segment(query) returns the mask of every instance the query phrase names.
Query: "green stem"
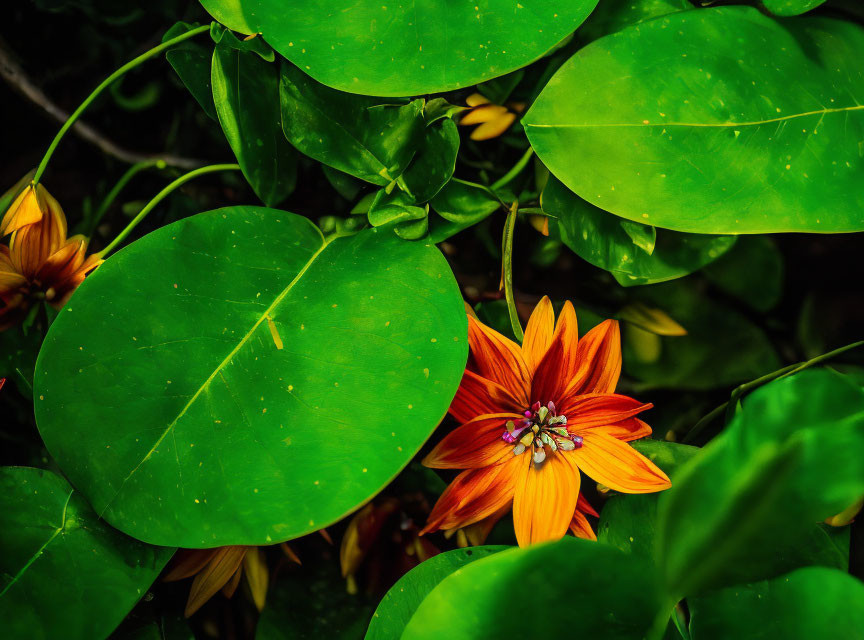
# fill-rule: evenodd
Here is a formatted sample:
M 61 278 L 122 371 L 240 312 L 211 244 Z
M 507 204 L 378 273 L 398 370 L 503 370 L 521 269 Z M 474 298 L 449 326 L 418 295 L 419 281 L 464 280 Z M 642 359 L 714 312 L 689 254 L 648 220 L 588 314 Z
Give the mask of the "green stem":
M 203 167 L 189 172 L 181 176 L 169 184 L 158 193 L 155 197 L 146 204 L 136 216 L 118 235 L 106 248 L 99 252 L 98 256 L 103 259 L 125 239 L 129 234 L 146 216 L 155 207 L 166 197 L 176 189 L 191 180 L 200 175 L 219 171 L 236 170 L 240 170 L 239 164 L 217 164 Z
M 101 92 L 117 79 L 133 68 L 163 51 L 191 37 L 210 30 L 210 25 L 206 25 L 188 31 L 149 50 L 122 66 L 100 83 L 69 117 L 54 137 L 37 169 L 33 179 L 34 184 L 38 183 L 50 159 L 59 143 L 65 134 L 74 124 L 87 107 L 98 97 Z
M 864 341 L 858 341 L 816 357 L 807 361 L 785 367 L 749 382 L 741 385 L 733 390 L 729 401 L 725 402 L 698 421 L 682 440 L 683 443 L 692 442 L 711 422 L 725 411 L 728 422 L 733 416 L 739 400 L 748 393 L 765 384 L 797 373 L 831 359 L 848 351 L 864 345 Z
M 155 166 L 160 169 L 164 169 L 167 166 L 164 160 L 155 159 L 157 160 L 146 160 L 132 165 L 122 176 L 102 201 L 93 216 L 88 227 L 85 231 L 86 237 L 91 237 L 103 216 L 116 199 L 119 194 L 131 180 L 133 177 L 143 170 Z
M 513 239 L 518 208 L 518 202 L 514 202 L 511 206 L 505 224 L 502 247 L 502 274 L 509 317 L 514 335 L 520 343 L 524 340 L 524 334 L 515 305 L 512 277 L 512 263 Z
M 534 152 L 530 145 L 527 150 L 516 164 L 501 178 L 490 186 L 490 190 L 494 191 L 510 183 L 525 167 L 532 157 Z

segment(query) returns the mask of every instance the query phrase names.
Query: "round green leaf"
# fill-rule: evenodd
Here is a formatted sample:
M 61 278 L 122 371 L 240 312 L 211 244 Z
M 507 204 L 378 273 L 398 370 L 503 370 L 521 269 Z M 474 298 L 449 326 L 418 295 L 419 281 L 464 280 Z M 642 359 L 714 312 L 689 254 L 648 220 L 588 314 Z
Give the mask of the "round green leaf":
M 634 26 L 596 41 L 579 51 L 556 73 L 523 120 L 531 144 L 550 171 L 586 201 L 629 220 L 675 230 L 694 233 L 843 232 L 864 230 L 864 162 L 858 144 L 864 137 L 864 107 L 854 97 L 864 92 L 864 76 L 858 63 L 864 56 L 864 29 L 852 23 L 815 17 L 779 23 L 751 8 L 732 6 L 673 13 Z
M 813 524 L 839 512 L 864 494 L 864 391 L 851 380 L 828 370 L 810 370 L 766 385 L 745 398 L 742 409 L 728 428 L 681 471 L 671 489 L 661 496 L 658 521 L 658 550 L 670 589 L 676 595 L 695 595 L 707 590 L 776 576 L 795 567 L 802 557 L 792 551 L 813 534 Z
M 595 266 L 611 272 L 622 285 L 627 286 L 657 283 L 681 277 L 699 269 L 722 255 L 736 243 L 735 236 L 717 236 L 681 233 L 662 229 L 656 232 L 653 227 L 621 218 L 592 205 L 576 195 L 551 175 L 543 191 L 542 204 L 544 211 L 557 218 L 557 226 L 563 242 L 578 255 Z
M 159 229 L 116 254 L 85 281 L 51 327 L 39 357 L 34 389 L 37 422 L 47 447 L 67 475 L 109 523 L 144 541 L 194 548 L 235 544 L 264 545 L 296 537 L 334 522 L 370 498 L 410 460 L 445 413 L 459 383 L 467 356 L 466 319 L 458 288 L 443 256 L 431 244 L 402 242 L 388 229 L 372 229 L 354 236 L 325 238 L 309 220 L 291 213 L 258 207 L 234 207 L 200 214 Z
M 9 640 L 100 639 L 108 636 L 145 593 L 173 553 L 174 549 L 150 546 L 121 534 L 101 521 L 84 499 L 63 478 L 48 471 L 22 467 L 0 468 L 0 591 L 0 617 L 3 621 L 3 637 Z
M 365 640 L 388 640 L 392 638 L 398 638 L 421 602 L 443 579 L 470 563 L 509 548 L 505 546 L 481 546 L 464 549 L 455 549 L 435 556 L 425 561 L 406 574 L 391 588 L 378 605 L 365 636 Z
M 404 4 L 375 0 L 338 0 L 324 4 L 307 0 L 202 0 L 202 5 L 214 18 L 231 29 L 249 34 L 260 33 L 276 50 L 318 81 L 341 90 L 368 95 L 403 96 L 442 92 L 472 85 L 507 73 L 530 63 L 547 52 L 579 26 L 597 4 L 597 0 L 573 0 L 564 4 L 550 0 L 478 0 L 474 2 L 448 3 L 432 2 Z
M 657 583 L 655 570 L 642 558 L 596 542 L 567 537 L 558 542 L 504 551 L 472 563 L 446 577 L 422 602 L 406 627 L 401 639 L 411 640 L 447 638 L 451 640 L 510 639 L 571 637 L 578 628 L 578 637 L 611 640 L 631 640 L 642 637 L 663 605 L 662 591 Z
M 688 0 L 603 0 L 579 29 L 578 36 L 587 41 L 592 41 L 609 34 L 619 31 L 624 28 L 656 17 L 679 11 L 694 9 L 694 5 Z
M 727 640 L 731 638 L 758 638 L 762 640 L 800 640 L 860 638 L 864 627 L 864 586 L 859 580 L 839 570 L 817 567 L 800 569 L 772 580 L 720 590 L 699 598 L 687 599 L 691 617 L 690 630 L 694 640 Z

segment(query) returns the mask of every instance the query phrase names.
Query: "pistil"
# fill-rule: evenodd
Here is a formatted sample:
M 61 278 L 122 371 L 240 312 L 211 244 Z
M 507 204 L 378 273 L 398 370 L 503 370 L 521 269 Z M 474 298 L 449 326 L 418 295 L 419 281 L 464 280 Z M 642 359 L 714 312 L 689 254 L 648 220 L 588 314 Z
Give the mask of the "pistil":
M 560 450 L 569 451 L 583 447 L 583 437 L 569 433 L 566 427 L 567 419 L 566 415 L 557 415 L 555 404 L 551 401 L 544 406 L 538 401 L 533 404 L 530 409 L 524 412 L 524 417 L 518 424 L 513 421 L 508 421 L 502 439 L 509 444 L 514 444 L 513 451 L 514 455 L 520 455 L 530 448 L 534 463 L 539 465 L 544 462 L 547 456 L 547 449 L 552 452 Z

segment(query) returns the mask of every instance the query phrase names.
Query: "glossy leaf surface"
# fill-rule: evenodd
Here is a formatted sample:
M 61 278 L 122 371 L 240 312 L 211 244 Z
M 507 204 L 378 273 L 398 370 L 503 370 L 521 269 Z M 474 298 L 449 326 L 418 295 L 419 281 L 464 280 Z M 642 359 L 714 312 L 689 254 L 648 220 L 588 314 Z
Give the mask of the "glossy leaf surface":
M 682 233 L 662 229 L 655 232 L 655 228 L 618 217 L 587 202 L 575 194 L 551 175 L 543 192 L 542 203 L 543 210 L 557 218 L 557 225 L 563 242 L 578 255 L 595 266 L 611 272 L 622 285 L 627 286 L 656 283 L 681 277 L 699 269 L 722 255 L 732 247 L 737 239 L 733 236 L 717 236 Z M 642 238 L 653 237 L 654 242 L 640 242 Z
M 213 99 L 211 80 L 211 70 L 212 50 L 195 40 L 187 40 L 165 51 L 166 58 L 169 63 L 183 83 L 208 116 L 216 120 L 217 116 Z M 178 21 L 163 37 L 163 42 L 182 34 L 198 26 Z
M 268 205 L 278 204 L 293 191 L 296 180 L 297 154 L 282 134 L 279 104 L 279 84 L 278 65 L 265 60 L 257 53 L 250 51 L 229 32 L 225 32 L 213 53 L 211 75 L 214 101 L 220 124 L 247 180 L 261 200 Z
M 0 599 L 0 617 L 3 621 L 3 637 L 8 639 L 51 640 L 62 637 L 71 640 L 93 640 L 107 637 L 145 593 L 174 552 L 172 548 L 154 547 L 125 536 L 101 521 L 79 492 L 75 491 L 63 478 L 49 471 L 24 467 L 5 467 L 0 470 Z
M 523 120 L 528 137 L 541 160 L 560 180 L 588 202 L 630 220 L 679 231 L 700 233 L 843 232 L 864 230 L 864 162 L 857 141 L 864 138 L 864 107 L 857 98 L 864 90 L 864 70 L 855 62 L 864 56 L 864 29 L 852 23 L 822 18 L 808 18 L 780 23 L 751 8 L 733 6 L 673 13 L 631 27 L 592 43 L 575 54 L 554 76 Z
M 402 577 L 388 592 L 381 601 L 373 616 L 365 637 L 366 640 L 387 640 L 400 637 L 403 630 L 424 598 L 446 577 L 468 564 L 508 548 L 504 546 L 481 546 L 464 549 L 457 549 L 436 555 L 423 562 Z
M 444 258 L 428 243 L 404 243 L 387 229 L 324 240 L 316 227 L 303 217 L 282 211 L 252 207 L 236 207 L 200 214 L 165 227 L 121 250 L 87 279 L 52 326 L 39 357 L 34 393 L 38 426 L 51 454 L 107 521 L 142 540 L 186 547 L 276 543 L 332 524 L 372 496 L 407 463 L 444 415 L 461 377 L 467 353 L 466 320 L 459 291 Z
M 557 542 L 501 552 L 468 565 L 445 579 L 423 600 L 402 635 L 403 640 L 415 640 L 447 637 L 456 640 L 569 637 L 577 627 L 581 637 L 626 640 L 643 637 L 661 606 L 661 591 L 656 581 L 655 571 L 642 559 L 609 546 L 570 537 Z M 541 603 L 550 608 L 549 615 L 525 615 L 507 601 L 513 594 L 528 594 L 532 603 Z M 574 585 L 578 585 L 578 598 L 574 592 Z
M 762 640 L 812 640 L 818 638 L 854 638 L 860 636 L 864 625 L 864 585 L 858 580 L 841 570 L 816 567 L 797 570 L 771 580 L 723 589 L 701 598 L 688 599 L 691 616 L 690 630 L 694 640 L 726 640 L 730 638 L 758 637 Z
M 484 0 L 456 3 L 385 3 L 375 0 L 323 2 L 312 0 L 202 0 L 203 7 L 217 20 L 233 30 L 248 34 L 259 33 L 280 53 L 318 81 L 341 90 L 367 95 L 404 96 L 441 92 L 472 85 L 517 69 L 539 58 L 578 27 L 597 4 L 597 0 L 573 0 L 565 4 L 548 0 L 524 0 L 518 3 L 505 0 Z
M 787 558 L 815 523 L 841 511 L 864 493 L 864 391 L 850 379 L 826 370 L 811 370 L 767 384 L 747 397 L 740 412 L 730 426 L 704 449 L 704 453 L 682 470 L 675 485 L 661 497 L 658 527 L 659 552 L 671 592 L 693 596 L 709 589 L 768 578 L 788 570 Z

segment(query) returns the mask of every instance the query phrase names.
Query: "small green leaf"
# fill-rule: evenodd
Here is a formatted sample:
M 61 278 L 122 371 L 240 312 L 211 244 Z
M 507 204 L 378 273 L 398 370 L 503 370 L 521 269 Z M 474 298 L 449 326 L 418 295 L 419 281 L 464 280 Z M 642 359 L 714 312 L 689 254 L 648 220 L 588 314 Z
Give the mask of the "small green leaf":
M 402 176 L 406 188 L 417 203 L 427 203 L 450 181 L 454 173 L 460 140 L 456 125 L 451 119 L 443 118 L 428 126 L 423 141 L 411 163 Z
M 810 370 L 766 385 L 748 396 L 732 424 L 680 473 L 672 488 L 661 497 L 658 525 L 659 554 L 670 590 L 679 595 L 694 595 L 716 588 L 772 577 L 794 568 L 802 559 L 792 551 L 811 535 L 813 524 L 841 511 L 864 493 L 864 391 L 848 378 L 825 370 Z
M 90 640 L 106 638 L 145 593 L 174 552 L 172 548 L 150 546 L 121 534 L 104 523 L 81 496 L 63 478 L 48 471 L 23 467 L 5 467 L 0 470 L 0 586 L 0 613 L 5 638 Z
M 625 28 L 657 17 L 694 8 L 690 0 L 603 0 L 579 29 L 576 35 L 589 42 L 610 34 L 620 31 Z
M 215 106 L 220 124 L 247 180 L 261 200 L 268 205 L 278 204 L 293 191 L 296 181 L 297 154 L 282 134 L 279 107 L 278 66 L 262 59 L 259 53 L 244 51 L 234 35 L 226 31 L 214 50 L 212 61 L 211 76 Z
M 213 99 L 211 81 L 211 69 L 212 49 L 204 46 L 200 42 L 193 40 L 187 40 L 165 51 L 166 59 L 177 74 L 181 81 L 186 87 L 208 116 L 217 121 L 217 116 Z M 166 32 L 162 39 L 164 42 L 198 27 L 198 23 L 178 22 Z
M 825 0 L 762 0 L 762 3 L 767 10 L 776 15 L 781 16 L 792 16 L 802 14 L 819 6 L 825 2 Z
M 470 563 L 507 549 L 507 546 L 480 546 L 466 549 L 458 549 L 439 554 L 425 561 L 403 576 L 387 593 L 378 605 L 365 636 L 365 640 L 386 640 L 399 637 L 423 599 L 444 579 L 454 572 Z

